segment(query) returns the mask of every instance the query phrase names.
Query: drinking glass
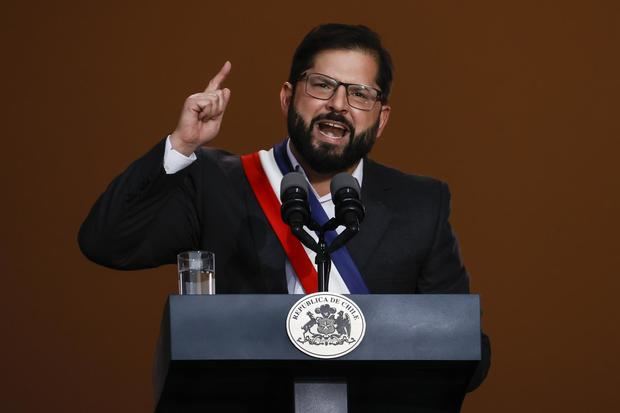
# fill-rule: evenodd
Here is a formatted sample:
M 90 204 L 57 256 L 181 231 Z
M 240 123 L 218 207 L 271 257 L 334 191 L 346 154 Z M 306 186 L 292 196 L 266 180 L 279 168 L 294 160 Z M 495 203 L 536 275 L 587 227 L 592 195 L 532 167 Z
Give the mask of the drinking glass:
M 199 295 L 203 294 L 210 295 L 215 294 L 215 257 L 214 253 L 207 251 L 186 251 L 177 255 L 178 262 L 179 292 L 180 295 Z

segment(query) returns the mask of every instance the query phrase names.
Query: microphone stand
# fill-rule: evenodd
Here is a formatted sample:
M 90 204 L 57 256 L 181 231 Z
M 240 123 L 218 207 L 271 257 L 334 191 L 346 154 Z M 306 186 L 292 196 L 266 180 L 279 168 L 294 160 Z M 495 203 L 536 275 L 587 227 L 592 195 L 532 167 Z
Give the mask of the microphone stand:
M 329 285 L 329 276 L 331 268 L 331 260 L 324 237 L 324 233 L 319 234 L 319 249 L 316 254 L 315 263 L 317 265 L 318 279 L 318 292 L 327 292 Z
M 352 229 L 348 228 L 335 239 L 332 244 L 328 247 L 324 237 L 327 231 L 335 230 L 339 225 L 335 218 L 330 218 L 325 224 L 321 226 L 313 220 L 307 227 L 317 234 L 318 240 L 317 244 L 311 237 L 312 243 L 307 242 L 307 237 L 299 237 L 297 231 L 293 232 L 305 245 L 316 253 L 315 264 L 317 265 L 318 281 L 318 292 L 327 292 L 329 285 L 329 278 L 331 267 L 331 253 L 339 248 L 355 234 L 359 228 Z

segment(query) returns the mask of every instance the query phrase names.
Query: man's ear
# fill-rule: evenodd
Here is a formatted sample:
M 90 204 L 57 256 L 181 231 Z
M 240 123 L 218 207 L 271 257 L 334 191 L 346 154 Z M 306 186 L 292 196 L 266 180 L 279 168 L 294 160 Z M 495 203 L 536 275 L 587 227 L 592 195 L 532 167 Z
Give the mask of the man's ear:
M 287 116 L 289 107 L 292 103 L 293 90 L 293 86 L 290 82 L 285 82 L 282 86 L 280 93 L 280 97 L 281 109 L 284 115 Z
M 384 129 L 388 122 L 391 111 L 391 106 L 387 105 L 382 105 L 379 117 L 379 126 L 377 132 L 377 138 L 380 137 Z

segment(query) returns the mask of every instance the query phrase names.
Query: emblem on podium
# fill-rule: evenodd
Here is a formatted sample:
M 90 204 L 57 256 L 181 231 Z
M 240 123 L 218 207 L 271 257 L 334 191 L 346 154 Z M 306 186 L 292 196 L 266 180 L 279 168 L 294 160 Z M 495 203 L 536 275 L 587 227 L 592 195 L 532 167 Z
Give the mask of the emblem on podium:
M 287 317 L 287 330 L 290 340 L 299 350 L 312 357 L 329 359 L 340 357 L 354 350 L 360 343 L 364 337 L 366 326 L 363 314 L 359 308 L 351 299 L 344 295 L 324 292 L 306 295 L 294 304 Z

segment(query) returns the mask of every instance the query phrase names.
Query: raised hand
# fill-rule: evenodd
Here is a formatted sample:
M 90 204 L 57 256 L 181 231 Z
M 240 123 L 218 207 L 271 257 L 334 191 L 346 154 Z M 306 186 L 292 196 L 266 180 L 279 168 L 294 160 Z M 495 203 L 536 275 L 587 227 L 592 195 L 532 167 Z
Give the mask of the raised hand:
M 220 87 L 230 72 L 232 64 L 227 60 L 216 75 L 212 78 L 204 91 L 190 96 L 185 100 L 182 112 L 177 126 L 171 137 L 172 148 L 188 156 L 199 147 L 214 139 L 219 132 L 225 110 L 230 99 L 231 91 L 227 88 Z

